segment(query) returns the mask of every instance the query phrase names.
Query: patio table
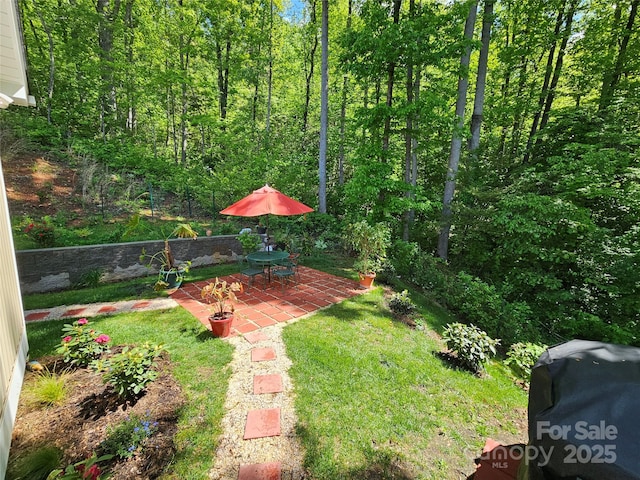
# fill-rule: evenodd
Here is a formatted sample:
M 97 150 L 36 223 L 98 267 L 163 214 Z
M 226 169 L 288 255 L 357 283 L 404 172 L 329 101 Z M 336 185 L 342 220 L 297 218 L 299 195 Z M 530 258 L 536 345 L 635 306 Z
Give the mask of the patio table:
M 247 259 L 252 261 L 259 265 L 268 267 L 268 280 L 270 283 L 271 275 L 271 266 L 280 262 L 285 259 L 289 257 L 289 253 L 285 251 L 257 251 L 259 252 L 254 252 L 247 255 Z

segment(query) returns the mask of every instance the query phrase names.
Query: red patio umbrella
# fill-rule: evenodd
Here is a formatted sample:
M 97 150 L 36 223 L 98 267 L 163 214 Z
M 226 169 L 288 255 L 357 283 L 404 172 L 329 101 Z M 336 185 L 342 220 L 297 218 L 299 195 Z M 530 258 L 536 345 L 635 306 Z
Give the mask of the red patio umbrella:
M 265 185 L 265 186 L 253 192 L 220 212 L 222 214 L 235 216 L 252 217 L 271 214 L 283 216 L 296 215 L 312 212 L 313 209 L 283 194 L 277 190 Z

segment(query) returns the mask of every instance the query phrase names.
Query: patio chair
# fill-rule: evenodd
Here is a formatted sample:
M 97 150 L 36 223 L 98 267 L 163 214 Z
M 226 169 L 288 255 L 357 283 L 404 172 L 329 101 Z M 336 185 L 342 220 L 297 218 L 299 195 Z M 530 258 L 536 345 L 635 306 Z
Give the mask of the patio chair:
M 248 267 L 240 272 L 243 275 L 249 277 L 249 286 L 253 285 L 254 278 L 260 275 L 263 277 L 263 288 L 267 287 L 266 286 L 266 274 L 264 268 L 260 265 L 253 261 L 247 259 L 248 263 Z
M 285 259 L 279 264 L 289 269 L 293 270 L 295 275 L 299 276 L 298 266 L 298 262 L 300 255 L 299 253 L 291 253 L 288 258 Z
M 295 270 L 285 265 L 280 264 L 272 270 L 272 274 L 277 278 L 278 278 L 281 284 L 283 291 L 285 283 L 292 282 L 295 284 L 295 274 L 296 274 Z

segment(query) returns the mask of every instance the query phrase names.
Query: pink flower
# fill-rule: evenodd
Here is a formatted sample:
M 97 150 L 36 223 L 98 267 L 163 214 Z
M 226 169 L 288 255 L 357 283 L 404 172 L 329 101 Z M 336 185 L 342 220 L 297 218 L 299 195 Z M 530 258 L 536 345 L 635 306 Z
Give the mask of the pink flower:
M 93 480 L 97 480 L 101 473 L 101 469 L 100 471 L 99 467 L 95 464 L 90 467 L 86 471 L 83 476 L 83 478 Z
M 66 343 L 71 341 L 72 339 L 72 337 L 70 336 L 66 336 L 62 339 L 64 340 L 62 341 Z
M 88 320 L 86 318 L 82 318 L 77 321 L 78 326 L 79 325 L 84 325 L 88 323 Z
M 101 344 L 105 344 L 109 342 L 110 341 L 110 337 L 109 336 L 105 334 L 101 334 L 94 340 L 98 343 Z

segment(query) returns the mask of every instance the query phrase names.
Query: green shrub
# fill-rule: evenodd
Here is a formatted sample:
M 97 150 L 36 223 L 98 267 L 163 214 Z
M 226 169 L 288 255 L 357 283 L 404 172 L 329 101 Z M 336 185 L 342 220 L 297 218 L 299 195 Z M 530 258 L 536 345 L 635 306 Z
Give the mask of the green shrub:
M 389 307 L 392 312 L 399 315 L 409 315 L 416 310 L 416 306 L 411 299 L 408 294 L 408 290 L 405 289 L 401 292 L 397 292 L 392 295 L 389 301 Z
M 459 361 L 468 368 L 475 372 L 481 371 L 487 360 L 496 354 L 496 346 L 500 344 L 500 339 L 492 339 L 488 334 L 472 324 L 468 325 L 460 323 L 453 323 L 446 326 L 443 333 L 443 337 L 449 350 L 456 353 Z
M 137 395 L 145 389 L 147 384 L 153 381 L 157 377 L 158 373 L 153 367 L 156 365 L 155 360 L 161 353 L 164 348 L 160 345 L 151 346 L 147 343 L 141 346 L 131 347 L 125 346 L 120 353 L 115 354 L 108 358 L 94 362 L 94 367 L 97 371 L 102 372 L 102 377 L 104 382 L 113 386 L 118 395 L 125 397 L 132 397 Z
M 528 342 L 519 342 L 511 345 L 507 353 L 507 357 L 505 364 L 511 368 L 511 369 L 518 378 L 528 381 L 529 380 L 532 368 L 542 353 L 546 350 L 547 346 Z
M 406 242 L 402 240 L 396 240 L 390 250 L 390 256 L 393 264 L 398 275 L 409 278 L 415 274 L 418 265 L 417 261 L 421 254 L 419 245 L 414 242 Z
M 89 326 L 89 322 L 86 318 L 82 318 L 71 324 L 65 324 L 62 330 L 64 335 L 61 342 L 55 351 L 63 356 L 65 363 L 70 363 L 71 365 L 86 366 L 91 362 L 99 358 L 103 353 L 108 352 L 109 348 L 108 344 L 110 340 L 109 336 L 96 331 Z
M 114 427 L 107 428 L 107 437 L 100 445 L 100 450 L 104 452 L 110 453 L 122 459 L 129 458 L 133 456 L 144 444 L 145 440 L 153 435 L 157 429 L 158 422 L 153 422 L 147 417 L 143 418 L 133 415 L 123 422 Z
M 246 255 L 256 251 L 261 243 L 261 237 L 248 231 L 246 231 L 238 235 L 237 239 L 240 243 L 242 247 L 243 253 Z
M 39 248 L 52 248 L 55 244 L 55 235 L 54 226 L 48 218 L 46 218 L 39 222 L 30 222 L 25 229 L 25 232 L 29 238 L 33 240 Z
M 52 471 L 47 480 L 100 480 L 107 477 L 102 477 L 102 471 L 98 465 L 99 462 L 108 460 L 114 457 L 111 455 L 104 455 L 98 458 L 95 453 L 91 457 L 82 461 L 69 465 L 64 469 L 60 469 Z
M 74 284 L 73 288 L 95 288 L 101 283 L 103 272 L 101 268 L 97 268 L 89 271 L 83 274 L 78 282 Z
M 540 333 L 532 322 L 533 316 L 530 306 L 523 302 L 507 302 L 497 288 L 465 272 L 453 273 L 443 261 L 426 253 L 417 253 L 414 262 L 414 273 L 408 279 L 430 293 L 442 303 L 454 314 L 458 316 L 467 323 L 472 323 L 488 333 L 492 337 L 501 338 L 505 345 L 524 339 L 532 341 L 539 339 Z M 409 250 L 408 243 L 404 247 Z
M 63 455 L 61 450 L 54 446 L 48 445 L 39 447 L 25 455 L 15 458 L 11 458 L 7 467 L 6 480 L 19 480 L 23 479 L 36 480 L 46 480 L 51 472 L 55 470 L 60 464 Z
M 34 382 L 25 389 L 33 398 L 37 404 L 49 406 L 58 405 L 62 404 L 68 394 L 67 377 L 67 373 L 57 374 L 46 369 L 37 374 Z
M 393 263 L 387 259 L 381 261 L 377 273 L 376 280 L 380 283 L 384 283 L 388 285 L 393 285 L 397 278 L 397 273 Z

